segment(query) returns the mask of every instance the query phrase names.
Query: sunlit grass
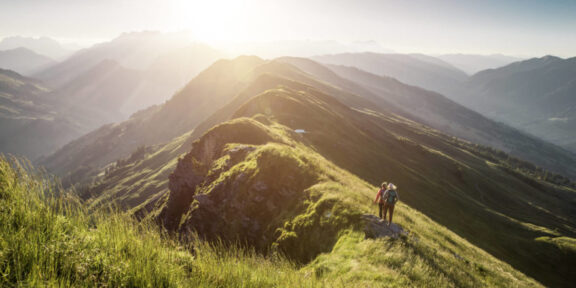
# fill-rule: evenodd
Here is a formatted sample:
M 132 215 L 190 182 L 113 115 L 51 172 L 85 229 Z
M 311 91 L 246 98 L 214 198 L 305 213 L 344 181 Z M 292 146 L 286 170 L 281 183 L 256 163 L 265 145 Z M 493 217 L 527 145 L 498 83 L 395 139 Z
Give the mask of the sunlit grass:
M 133 287 L 269 287 L 273 286 L 294 287 L 304 286 L 312 287 L 321 285 L 312 277 L 306 277 L 290 262 L 279 256 L 264 257 L 250 250 L 233 246 L 211 245 L 195 239 L 184 246 L 167 235 L 151 222 L 138 222 L 131 217 L 112 210 L 100 210 L 89 213 L 78 199 L 68 194 L 61 194 L 50 182 L 31 172 L 26 172 L 17 160 L 0 159 L 0 286 L 30 286 Z

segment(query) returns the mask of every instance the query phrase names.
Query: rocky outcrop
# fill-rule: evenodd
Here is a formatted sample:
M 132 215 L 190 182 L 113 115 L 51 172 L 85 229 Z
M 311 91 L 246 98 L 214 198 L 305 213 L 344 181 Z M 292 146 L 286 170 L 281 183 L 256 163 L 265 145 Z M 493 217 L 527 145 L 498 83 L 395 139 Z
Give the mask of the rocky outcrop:
M 271 140 L 262 126 L 257 122 L 246 119 L 242 119 L 233 122 L 220 125 L 207 132 L 203 137 L 193 143 L 191 151 L 183 157 L 179 159 L 175 170 L 169 177 L 169 186 L 170 194 L 165 207 L 159 217 L 161 222 L 170 230 L 175 230 L 179 227 L 182 215 L 189 209 L 191 204 L 198 198 L 197 191 L 202 185 L 212 182 L 219 175 L 218 171 L 210 171 L 213 162 L 226 154 L 230 157 L 216 169 L 225 170 L 240 161 L 251 148 L 248 144 L 254 145 L 263 144 Z M 223 148 L 230 143 L 244 143 L 245 145 L 236 146 L 228 151 Z
M 382 220 L 376 216 L 371 214 L 363 214 L 362 217 L 364 228 L 365 237 L 368 238 L 373 239 L 385 237 L 390 237 L 396 239 L 402 236 L 407 236 L 408 232 L 403 229 L 403 227 L 395 223 L 388 226 L 385 221 Z
M 332 197 L 310 192 L 312 187 L 321 181 L 323 164 L 314 163 L 319 159 L 311 157 L 311 153 L 283 143 L 281 134 L 287 131 L 272 131 L 270 127 L 256 121 L 244 118 L 216 127 L 193 144 L 192 150 L 179 161 L 175 170 L 170 176 L 168 200 L 159 217 L 168 229 L 184 234 L 195 233 L 202 238 L 211 241 L 223 241 L 246 244 L 260 251 L 277 249 L 296 261 L 307 262 L 320 253 L 329 251 L 336 242 L 340 231 L 359 223 L 359 213 Z

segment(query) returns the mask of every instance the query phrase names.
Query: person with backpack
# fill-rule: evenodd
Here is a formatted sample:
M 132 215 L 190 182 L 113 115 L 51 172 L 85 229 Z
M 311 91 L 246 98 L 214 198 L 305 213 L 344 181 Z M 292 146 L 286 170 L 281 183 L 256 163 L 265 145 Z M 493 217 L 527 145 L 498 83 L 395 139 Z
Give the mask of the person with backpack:
M 377 192 L 376 198 L 374 201 L 374 203 L 378 203 L 379 207 L 379 217 L 384 220 L 386 219 L 382 218 L 383 214 L 383 210 L 385 202 L 384 201 L 384 194 L 388 185 L 387 182 L 383 182 L 381 185 L 381 189 Z
M 389 209 L 390 214 L 389 219 L 388 226 L 390 226 L 392 222 L 393 214 L 395 205 L 399 200 L 399 198 L 397 190 L 397 186 L 392 183 L 388 183 L 388 188 L 384 193 L 382 197 L 383 199 L 384 197 L 384 221 L 386 218 L 386 216 Z

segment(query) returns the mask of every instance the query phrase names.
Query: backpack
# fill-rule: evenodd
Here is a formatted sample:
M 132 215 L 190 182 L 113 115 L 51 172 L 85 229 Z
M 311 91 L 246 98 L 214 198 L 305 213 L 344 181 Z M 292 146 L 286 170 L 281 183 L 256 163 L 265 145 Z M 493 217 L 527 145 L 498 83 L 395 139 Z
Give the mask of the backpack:
M 396 191 L 392 190 L 389 190 L 387 196 L 386 203 L 391 204 L 395 204 L 397 200 L 397 195 Z

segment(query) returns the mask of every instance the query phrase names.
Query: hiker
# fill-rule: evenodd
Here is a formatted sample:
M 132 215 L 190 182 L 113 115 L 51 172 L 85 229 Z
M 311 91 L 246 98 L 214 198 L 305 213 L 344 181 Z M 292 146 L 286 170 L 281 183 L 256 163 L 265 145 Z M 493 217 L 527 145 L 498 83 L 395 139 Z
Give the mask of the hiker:
M 388 226 L 390 226 L 392 222 L 393 214 L 395 205 L 399 200 L 398 192 L 397 191 L 397 187 L 393 183 L 389 183 L 388 188 L 384 193 L 382 198 L 384 198 L 384 221 L 386 218 L 386 216 L 389 209 L 390 214 L 389 219 Z
M 384 194 L 387 188 L 388 183 L 387 182 L 383 182 L 381 185 L 381 189 L 379 189 L 379 190 L 374 201 L 374 203 L 378 203 L 379 207 L 379 217 L 384 220 L 386 219 L 382 218 L 383 214 L 384 202 Z

